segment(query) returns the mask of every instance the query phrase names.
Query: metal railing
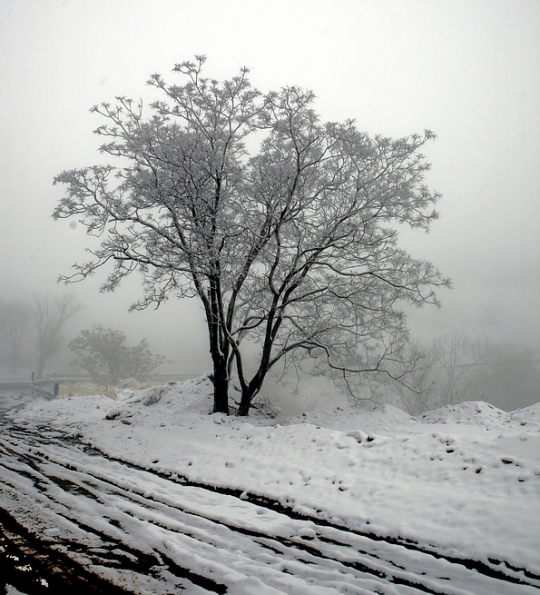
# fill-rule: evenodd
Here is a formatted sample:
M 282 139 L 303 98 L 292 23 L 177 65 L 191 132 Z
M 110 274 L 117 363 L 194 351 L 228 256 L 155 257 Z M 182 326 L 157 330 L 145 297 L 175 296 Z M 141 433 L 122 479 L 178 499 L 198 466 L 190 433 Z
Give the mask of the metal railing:
M 41 387 L 44 385 L 48 385 L 52 381 L 48 380 L 37 381 L 35 378 L 35 372 L 32 372 L 31 377 L 31 388 L 34 393 L 44 397 L 54 399 L 58 398 L 59 392 L 59 381 L 55 380 L 53 382 L 53 391 L 51 392 Z
M 72 374 L 46 374 L 43 379 L 36 379 L 36 374 L 32 371 L 30 382 L 12 381 L 0 382 L 0 391 L 13 390 L 26 390 L 30 389 L 35 395 L 39 395 L 49 399 L 58 399 L 59 393 L 60 381 L 66 382 L 73 381 L 81 381 L 90 380 L 90 375 Z M 203 374 L 159 374 L 149 376 L 148 379 L 161 383 L 169 381 L 180 381 L 197 378 Z M 52 390 L 48 389 L 52 386 Z

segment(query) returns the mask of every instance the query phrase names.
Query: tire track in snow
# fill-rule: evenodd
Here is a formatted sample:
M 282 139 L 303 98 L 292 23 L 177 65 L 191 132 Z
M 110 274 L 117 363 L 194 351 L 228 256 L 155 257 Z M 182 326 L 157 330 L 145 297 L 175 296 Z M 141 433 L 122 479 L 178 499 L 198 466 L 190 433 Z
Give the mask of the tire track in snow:
M 2 571 L 0 577 L 0 588 L 8 592 L 8 585 L 15 587 L 23 593 L 42 595 L 48 593 L 75 592 L 79 595 L 122 595 L 125 591 L 85 570 L 71 560 L 66 555 L 48 548 L 44 548 L 40 541 L 34 537 L 10 516 L 0 509 L 0 567 Z
M 59 432 L 45 428 L 19 428 L 12 426 L 8 436 L 0 440 L 1 483 L 16 490 L 21 487 L 18 477 L 24 477 L 33 487 L 25 486 L 30 496 L 37 496 L 39 506 L 48 508 L 60 517 L 77 526 L 94 545 L 89 548 L 80 543 L 60 543 L 67 552 L 84 554 L 98 573 L 101 566 L 115 564 L 134 581 L 138 572 L 135 564 L 125 564 L 127 559 L 147 556 L 143 571 L 165 584 L 169 582 L 182 589 L 190 588 L 225 593 L 228 585 L 242 584 L 243 577 L 256 577 L 280 593 L 315 593 L 324 587 L 336 593 L 380 593 L 503 594 L 538 593 L 540 579 L 520 569 L 500 570 L 477 562 L 445 557 L 439 552 L 427 551 L 416 544 L 355 532 L 317 518 L 300 515 L 270 500 L 232 490 L 192 483 L 185 478 L 171 477 L 111 458 Z M 144 535 L 149 547 L 143 548 L 136 535 Z M 91 512 L 89 521 L 80 520 Z

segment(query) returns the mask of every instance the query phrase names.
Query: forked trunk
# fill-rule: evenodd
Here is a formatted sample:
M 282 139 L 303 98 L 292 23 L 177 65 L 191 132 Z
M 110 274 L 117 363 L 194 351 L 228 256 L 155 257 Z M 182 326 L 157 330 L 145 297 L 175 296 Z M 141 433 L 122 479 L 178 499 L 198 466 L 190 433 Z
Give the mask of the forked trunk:
M 248 416 L 253 399 L 256 397 L 260 390 L 264 379 L 264 375 L 258 374 L 249 384 L 243 388 L 242 393 L 240 404 L 237 413 L 238 416 Z

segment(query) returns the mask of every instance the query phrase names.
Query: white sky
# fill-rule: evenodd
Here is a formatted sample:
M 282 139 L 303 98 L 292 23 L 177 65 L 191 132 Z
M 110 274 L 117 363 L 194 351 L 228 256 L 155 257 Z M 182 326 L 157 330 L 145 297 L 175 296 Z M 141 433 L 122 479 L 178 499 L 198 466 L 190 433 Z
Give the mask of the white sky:
M 138 98 L 151 92 L 144 82 L 156 71 L 173 81 L 172 66 L 197 54 L 208 54 L 207 72 L 218 79 L 232 76 L 243 65 L 250 66 L 252 82 L 263 91 L 294 83 L 314 90 L 318 98 L 316 107 L 324 120 L 356 119 L 360 129 L 397 137 L 431 128 L 439 137 L 425 152 L 434 166 L 427 183 L 442 193 L 441 216 L 428 236 L 406 233 L 402 242 L 415 256 L 430 259 L 455 282 L 453 292 L 442 292 L 443 310 L 413 315 L 410 322 L 419 333 L 465 326 L 474 332 L 535 343 L 540 335 L 540 2 L 535 0 L 91 0 L 0 0 L 0 214 L 3 226 L 0 238 L 0 291 L 3 297 L 29 297 L 31 290 L 57 291 L 56 275 L 69 272 L 71 263 L 85 259 L 83 230 L 49 218 L 63 189 L 52 186 L 52 178 L 63 170 L 97 163 L 99 139 L 91 132 L 102 122 L 88 111 L 92 105 L 122 95 Z M 137 282 L 130 282 L 115 296 L 97 294 L 98 279 L 73 287 L 86 305 L 86 316 L 109 326 L 131 326 L 134 340 L 147 336 L 158 351 L 169 350 L 169 356 L 196 371 L 206 369 L 206 336 L 194 347 L 178 347 L 198 332 L 199 307 L 168 303 L 163 312 L 125 315 L 128 306 L 137 295 Z M 152 335 L 146 325 L 157 327 Z

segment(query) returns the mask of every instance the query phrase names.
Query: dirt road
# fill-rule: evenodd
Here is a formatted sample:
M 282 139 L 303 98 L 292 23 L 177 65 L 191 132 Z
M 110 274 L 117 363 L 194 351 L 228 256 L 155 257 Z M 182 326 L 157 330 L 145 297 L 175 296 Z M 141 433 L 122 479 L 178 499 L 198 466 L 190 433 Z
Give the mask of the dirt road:
M 277 593 L 314 595 L 318 593 L 379 594 L 517 595 L 540 593 L 540 578 L 495 560 L 488 564 L 446 556 L 425 545 L 356 532 L 320 519 L 299 515 L 275 502 L 217 486 L 191 483 L 186 478 L 169 475 L 110 458 L 73 437 L 46 426 L 17 426 L 3 417 L 0 440 L 0 522 L 4 532 L 2 562 L 8 569 L 9 583 L 26 593 L 53 593 L 56 578 L 70 583 L 81 593 L 123 592 L 174 593 Z

